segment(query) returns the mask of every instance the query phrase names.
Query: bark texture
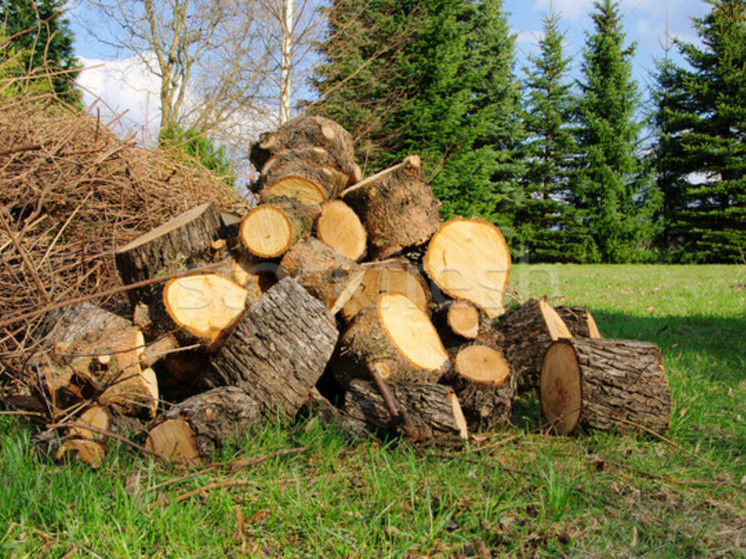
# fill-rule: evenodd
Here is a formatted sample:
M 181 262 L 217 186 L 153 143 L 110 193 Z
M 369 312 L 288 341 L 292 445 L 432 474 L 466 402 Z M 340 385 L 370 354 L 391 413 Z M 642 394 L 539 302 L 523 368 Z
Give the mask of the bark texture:
M 602 338 L 591 312 L 586 307 L 578 306 L 562 306 L 554 308 L 565 323 L 573 336 L 581 337 Z
M 323 148 L 315 148 L 300 150 L 288 150 L 277 154 L 266 163 L 261 172 L 260 191 L 261 197 L 264 202 L 269 202 L 278 196 L 287 196 L 308 204 L 318 204 L 336 198 L 350 182 L 350 177 L 337 169 L 327 164 L 328 154 Z

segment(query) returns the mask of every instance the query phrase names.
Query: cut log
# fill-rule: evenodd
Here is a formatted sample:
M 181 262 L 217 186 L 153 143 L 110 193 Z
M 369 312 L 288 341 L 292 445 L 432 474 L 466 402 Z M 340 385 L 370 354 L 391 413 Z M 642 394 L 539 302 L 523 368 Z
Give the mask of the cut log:
M 516 385 L 515 377 L 512 373 L 512 369 L 500 350 L 494 345 L 481 342 L 470 342 L 449 351 L 453 366 L 441 382 L 452 386 L 460 402 L 469 427 L 473 430 L 493 429 L 504 425 L 509 422 Z
M 334 427 L 353 441 L 364 439 L 371 434 L 365 422 L 359 419 L 352 418 L 343 410 L 336 407 L 326 398 L 322 395 L 315 386 L 310 391 L 307 399 L 299 413 L 311 418 L 318 418 L 322 425 L 333 425 Z
M 598 339 L 602 338 L 601 334 L 591 313 L 586 307 L 578 306 L 561 306 L 555 308 L 556 312 L 564 322 L 573 336 Z
M 92 405 L 77 417 L 74 421 L 75 425 L 69 429 L 68 433 L 71 437 L 75 438 L 91 440 L 101 440 L 104 436 L 102 432 L 108 431 L 110 424 L 110 414 L 104 406 L 96 405 Z
M 312 295 L 323 302 L 332 313 L 336 314 L 353 295 L 357 289 L 363 277 L 364 272 L 357 263 L 343 256 L 326 244 L 316 238 L 310 237 L 297 243 L 286 253 L 281 261 L 277 272 L 279 278 L 291 277 L 308 291 Z
M 274 132 L 262 134 L 258 142 L 251 146 L 249 157 L 252 164 L 258 169 L 262 169 L 273 155 L 289 150 L 298 151 L 315 147 L 323 148 L 327 153 L 327 161 L 330 166 L 336 168 L 350 177 L 350 182 L 358 182 L 361 177 L 361 170 L 354 160 L 354 145 L 352 137 L 344 128 L 330 119 L 318 116 L 306 116 L 294 119 Z
M 42 349 L 48 350 L 56 343 L 69 343 L 82 338 L 92 332 L 99 331 L 113 327 L 124 328 L 132 326 L 132 322 L 109 311 L 100 308 L 90 303 L 86 302 L 56 309 L 48 313 L 34 332 L 34 339 L 39 342 Z
M 260 186 L 264 188 L 260 191 L 262 201 L 270 202 L 277 197 L 283 196 L 295 199 L 304 204 L 319 204 L 337 197 L 340 193 L 350 182 L 350 177 L 337 169 L 327 164 L 328 154 L 323 148 L 315 147 L 311 149 L 287 151 L 281 152 L 271 158 L 262 168 Z
M 432 312 L 432 319 L 437 331 L 446 346 L 452 345 L 445 341 L 448 338 L 476 340 L 479 335 L 481 320 L 481 315 L 479 309 L 468 301 L 462 300 L 450 301 L 437 305 Z
M 560 340 L 552 344 L 546 353 L 541 370 L 541 397 L 542 409 L 548 422 L 561 434 L 572 433 L 577 427 L 620 432 L 649 431 L 660 434 L 668 430 L 671 410 L 671 394 L 667 381 L 661 353 L 653 343 L 639 341 L 580 338 Z
M 443 292 L 452 298 L 470 301 L 485 312 L 491 319 L 504 313 L 503 298 L 508 281 L 511 262 L 508 246 L 499 230 L 489 222 L 476 218 L 469 220 L 462 218 L 454 218 L 443 225 L 431 240 L 423 261 L 424 271 Z
M 335 376 L 344 387 L 354 378 L 370 379 L 367 365 L 371 364 L 385 382 L 433 383 L 438 381 L 450 366 L 448 356 L 436 331 L 429 319 L 411 300 L 401 294 L 385 293 L 378 297 L 374 304 L 361 311 L 342 337 L 338 354 L 333 365 Z
M 159 416 L 149 429 L 145 445 L 146 450 L 154 453 L 166 460 L 191 466 L 209 458 L 229 440 L 241 437 L 261 423 L 260 405 L 242 390 L 236 387 L 220 387 L 194 396 L 185 400 L 167 412 Z
M 347 189 L 343 194 L 344 200 L 360 217 L 368 233 L 368 254 L 373 259 L 383 259 L 388 258 L 406 248 L 426 243 L 441 226 L 439 211 L 440 203 L 433 195 L 431 189 L 423 180 L 420 159 L 412 154 L 406 158 L 403 163 L 364 180 Z
M 273 258 L 281 256 L 298 240 L 310 234 L 314 223 L 320 213 L 320 205 L 304 205 L 295 200 L 283 197 L 257 207 L 249 212 L 243 220 L 240 227 L 239 236 L 244 246 L 253 254 L 262 258 Z
M 340 200 L 332 200 L 322 206 L 321 214 L 316 223 L 316 235 L 319 239 L 344 256 L 354 261 L 359 261 L 366 255 L 367 239 L 367 233 L 358 216 L 347 204 Z
M 352 321 L 361 310 L 373 304 L 381 293 L 394 293 L 403 295 L 415 304 L 422 312 L 427 313 L 431 299 L 429 289 L 425 280 L 416 268 L 404 259 L 390 260 L 363 264 L 364 275 L 357 289 L 351 298 L 344 306 L 341 313 L 344 320 L 348 323 Z
M 457 397 L 450 387 L 442 385 L 429 383 L 423 384 L 400 383 L 388 385 L 398 407 L 397 412 L 406 414 L 411 424 L 407 435 L 418 442 L 433 444 L 446 443 L 468 438 L 468 428 Z M 385 435 L 403 434 L 401 417 L 393 416 L 375 382 L 356 379 L 349 384 L 346 394 L 345 405 L 346 414 L 356 420 L 365 422 L 372 431 Z
M 65 463 L 72 459 L 82 461 L 94 470 L 98 469 L 102 466 L 105 459 L 105 450 L 102 444 L 97 441 L 86 439 L 69 439 L 61 442 L 55 453 L 55 460 L 59 463 Z
M 238 386 L 259 402 L 264 417 L 289 419 L 295 415 L 322 374 L 332 354 L 339 334 L 334 319 L 323 303 L 314 298 L 291 278 L 285 278 L 272 288 L 257 302 L 251 306 L 236 326 L 231 336 L 212 361 L 205 382 L 212 387 L 227 385 Z
M 214 203 L 205 203 L 177 216 L 168 222 L 139 237 L 115 252 L 116 266 L 123 283 L 127 285 L 177 272 L 188 262 L 209 260 L 211 243 L 219 238 L 220 225 L 220 215 Z M 148 288 L 127 291 L 133 307 L 138 300 L 147 295 Z
M 546 300 L 530 300 L 502 318 L 498 324 L 498 328 L 504 336 L 504 343 L 503 350 L 505 355 L 512 367 L 517 378 L 519 388 L 526 390 L 538 389 L 543 357 L 552 342 L 562 338 L 571 338 L 572 334 L 557 313 Z

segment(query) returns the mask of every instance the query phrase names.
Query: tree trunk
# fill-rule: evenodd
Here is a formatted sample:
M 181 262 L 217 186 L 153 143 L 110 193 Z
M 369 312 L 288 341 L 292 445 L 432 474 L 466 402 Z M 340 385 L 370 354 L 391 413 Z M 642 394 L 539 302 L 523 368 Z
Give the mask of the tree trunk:
M 586 307 L 578 306 L 561 306 L 555 308 L 556 312 L 565 323 L 573 336 L 582 337 L 587 337 L 597 339 L 602 338 L 595 321 L 591 313 Z
M 345 411 L 350 417 L 366 423 L 372 431 L 387 435 L 403 433 L 418 442 L 434 444 L 451 442 L 468 437 L 468 429 L 458 399 L 450 387 L 432 383 L 421 384 L 401 383 L 388 386 L 395 400 L 400 416 L 393 416 L 378 387 L 374 382 L 357 379 L 351 382 L 346 392 Z M 404 413 L 411 425 L 405 434 L 402 425 Z
M 166 460 L 191 466 L 209 458 L 230 439 L 241 437 L 261 423 L 260 404 L 238 387 L 220 387 L 194 396 L 185 400 L 167 412 L 159 416 L 149 429 L 145 448 Z
M 115 252 L 116 265 L 123 283 L 127 285 L 156 277 L 170 274 L 183 269 L 184 264 L 196 260 L 208 260 L 212 242 L 219 238 L 220 222 L 219 212 L 213 203 L 206 203 L 194 208 L 141 236 Z M 127 291 L 133 306 L 149 292 L 148 288 Z
M 572 334 L 554 309 L 544 300 L 539 301 L 530 300 L 511 312 L 500 320 L 498 327 L 505 339 L 503 348 L 506 357 L 513 368 L 518 381 L 518 386 L 525 390 L 537 389 L 539 385 L 539 379 L 544 354 L 552 342 L 561 338 L 571 338 Z
M 261 205 L 250 211 L 243 219 L 240 228 L 239 237 L 243 245 L 254 255 L 263 258 L 274 258 L 282 256 L 295 242 L 311 233 L 314 223 L 320 212 L 320 205 L 305 205 L 291 198 L 278 198 L 270 203 Z
M 284 196 L 295 199 L 304 204 L 319 204 L 337 197 L 344 188 L 348 185 L 350 180 L 349 176 L 327 164 L 328 154 L 323 148 L 315 147 L 310 149 L 286 151 L 281 152 L 269 159 L 261 171 L 261 179 L 258 185 L 260 189 L 261 197 L 264 202 L 272 202 L 275 198 Z
M 278 277 L 291 277 L 308 291 L 312 295 L 323 302 L 332 313 L 336 314 L 352 296 L 357 288 L 363 276 L 363 272 L 357 263 L 343 256 L 321 241 L 312 236 L 295 244 L 284 256 L 278 268 Z
M 368 370 L 369 363 L 386 382 L 437 382 L 450 366 L 447 354 L 428 316 L 420 310 L 407 298 L 401 294 L 384 293 L 378 297 L 375 303 L 362 311 L 341 338 L 339 351 L 333 366 L 334 374 L 344 387 L 354 378 L 370 378 Z
M 350 260 L 359 261 L 365 256 L 367 244 L 367 233 L 358 216 L 350 207 L 341 200 L 333 200 L 323 204 L 321 214 L 316 223 L 316 236 L 323 242 Z
M 614 430 L 621 432 L 648 431 L 663 433 L 668 429 L 671 409 L 671 396 L 660 351 L 653 343 L 639 341 L 580 338 L 560 340 L 552 344 L 546 353 L 541 372 L 541 401 L 544 414 L 550 424 L 561 434 L 571 433 L 578 427 L 589 429 Z
M 439 212 L 440 202 L 434 197 L 430 188 L 423 180 L 420 159 L 416 156 L 408 156 L 402 163 L 366 179 L 347 189 L 343 194 L 344 200 L 360 217 L 368 233 L 369 256 L 373 259 L 383 259 L 388 258 L 406 248 L 426 243 L 441 225 Z
M 476 218 L 469 220 L 462 218 L 454 218 L 443 225 L 431 240 L 423 260 L 423 266 L 426 273 L 445 294 L 455 299 L 463 299 L 473 303 L 492 319 L 504 313 L 503 298 L 508 281 L 511 262 L 509 251 L 503 236 L 495 226 L 484 220 Z
M 338 336 L 336 325 L 333 317 L 322 303 L 314 298 L 292 279 L 285 278 L 272 288 L 257 302 L 251 306 L 236 326 L 231 336 L 212 362 L 205 380 L 208 386 L 232 385 L 240 387 L 259 403 L 263 417 L 292 419 L 305 400 L 309 390 L 321 376 L 333 352 Z

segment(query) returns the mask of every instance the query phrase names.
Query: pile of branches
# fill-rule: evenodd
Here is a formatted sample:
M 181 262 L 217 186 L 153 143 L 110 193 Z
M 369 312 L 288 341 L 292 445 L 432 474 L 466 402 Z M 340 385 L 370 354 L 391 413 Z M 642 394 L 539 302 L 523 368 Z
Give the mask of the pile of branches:
M 63 105 L 52 95 L 17 97 L 0 101 L 0 214 L 0 331 L 1 386 L 10 378 L 19 378 L 25 356 L 34 347 L 33 332 L 43 313 L 63 301 L 115 292 L 121 284 L 114 265 L 113 250 L 194 205 L 209 199 L 224 208 L 241 209 L 242 204 L 236 192 L 208 171 L 179 152 L 147 149 L 137 146 L 133 140 L 121 139 L 97 119 L 79 110 Z M 121 294 L 112 293 L 104 303 L 113 308 L 123 300 Z

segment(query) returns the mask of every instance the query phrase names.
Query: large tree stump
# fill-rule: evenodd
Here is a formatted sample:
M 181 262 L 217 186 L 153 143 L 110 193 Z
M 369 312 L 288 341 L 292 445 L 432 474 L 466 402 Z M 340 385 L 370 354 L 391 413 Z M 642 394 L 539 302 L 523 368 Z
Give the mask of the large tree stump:
M 423 260 L 423 266 L 426 273 L 443 292 L 452 298 L 470 301 L 485 312 L 491 319 L 504 313 L 503 298 L 508 281 L 511 262 L 509 251 L 503 236 L 495 226 L 484 220 L 476 218 L 469 220 L 462 218 L 454 218 L 443 225 L 431 240 Z
M 229 440 L 243 436 L 261 423 L 260 404 L 238 387 L 220 387 L 191 397 L 185 400 L 167 412 L 159 416 L 149 428 L 145 448 L 166 460 L 192 466 L 210 457 Z
M 344 256 L 354 261 L 359 261 L 365 256 L 367 247 L 367 233 L 358 216 L 350 207 L 341 200 L 332 200 L 322 206 L 321 214 L 316 223 L 316 235 L 319 239 Z
M 209 259 L 211 243 L 219 238 L 220 224 L 220 214 L 214 203 L 205 203 L 177 216 L 166 223 L 141 236 L 115 252 L 116 265 L 123 283 L 127 285 L 181 271 L 185 264 L 197 260 L 205 261 Z M 148 287 L 135 290 L 129 290 L 128 294 L 133 305 L 149 293 Z
M 239 237 L 243 245 L 254 255 L 263 258 L 274 258 L 282 256 L 295 242 L 311 233 L 315 221 L 320 213 L 320 205 L 305 205 L 291 198 L 282 197 L 274 200 L 270 203 L 260 205 L 249 212 L 242 221 L 239 232 Z
M 343 192 L 343 199 L 360 217 L 368 233 L 369 256 L 373 259 L 385 259 L 406 248 L 426 243 L 439 228 L 441 223 L 439 212 L 440 202 L 434 197 L 430 188 L 423 180 L 420 159 L 413 155 L 407 157 L 402 163 L 365 179 Z
M 561 306 L 555 308 L 556 312 L 564 322 L 573 336 L 582 337 L 586 337 L 598 339 L 602 337 L 595 321 L 590 311 L 586 307 L 578 306 Z
M 384 261 L 365 263 L 361 267 L 364 272 L 361 282 L 351 298 L 344 306 L 341 313 L 344 320 L 349 323 L 355 318 L 360 311 L 374 303 L 380 294 L 387 293 L 393 293 L 405 296 L 417 306 L 422 312 L 427 313 L 431 298 L 430 291 L 425 280 L 417 269 L 404 258 Z
M 668 429 L 671 409 L 671 394 L 667 381 L 661 353 L 653 343 L 639 341 L 578 338 L 560 340 L 552 344 L 546 353 L 541 370 L 541 403 L 546 420 L 561 434 L 572 433 L 578 427 L 622 432 L 645 431 L 662 434 Z
M 512 366 L 518 381 L 518 386 L 525 390 L 538 389 L 540 373 L 545 352 L 551 343 L 561 338 L 571 338 L 572 334 L 554 309 L 544 300 L 530 300 L 512 311 L 500 320 L 497 327 L 504 336 L 503 350 L 506 357 Z
M 436 331 L 429 319 L 412 301 L 400 294 L 384 293 L 378 297 L 374 304 L 362 311 L 342 336 L 338 354 L 333 365 L 334 374 L 344 387 L 354 378 L 369 378 L 368 365 L 372 366 L 386 382 L 437 382 L 450 366 L 448 356 Z
M 260 194 L 263 202 L 270 202 L 277 197 L 282 196 L 291 198 L 305 204 L 319 204 L 337 197 L 340 193 L 350 182 L 350 177 L 337 169 L 327 165 L 328 153 L 323 148 L 316 147 L 303 150 L 284 151 L 272 157 L 261 169 Z
M 353 295 L 358 287 L 363 276 L 363 272 L 357 263 L 345 257 L 318 239 L 310 237 L 295 244 L 284 256 L 280 263 L 278 270 L 278 277 L 291 277 L 308 291 L 311 295 L 324 302 L 332 314 L 336 314 Z
M 356 379 L 350 383 L 346 392 L 345 407 L 346 414 L 356 420 L 365 422 L 372 431 L 385 435 L 404 434 L 418 442 L 434 444 L 451 442 L 455 440 L 468 438 L 468 428 L 458 399 L 450 387 L 438 384 L 406 383 L 387 385 L 399 407 L 397 416 L 392 415 L 391 411 L 375 382 Z M 403 423 L 405 413 L 410 424 L 405 429 Z
M 313 297 L 296 282 L 286 277 L 265 293 L 261 299 L 251 306 L 236 326 L 231 336 L 212 361 L 205 380 L 208 386 L 234 385 L 242 389 L 259 402 L 263 417 L 288 419 L 294 416 L 305 400 L 309 390 L 320 378 L 333 352 L 338 336 L 336 325 L 333 317 L 322 303 Z

